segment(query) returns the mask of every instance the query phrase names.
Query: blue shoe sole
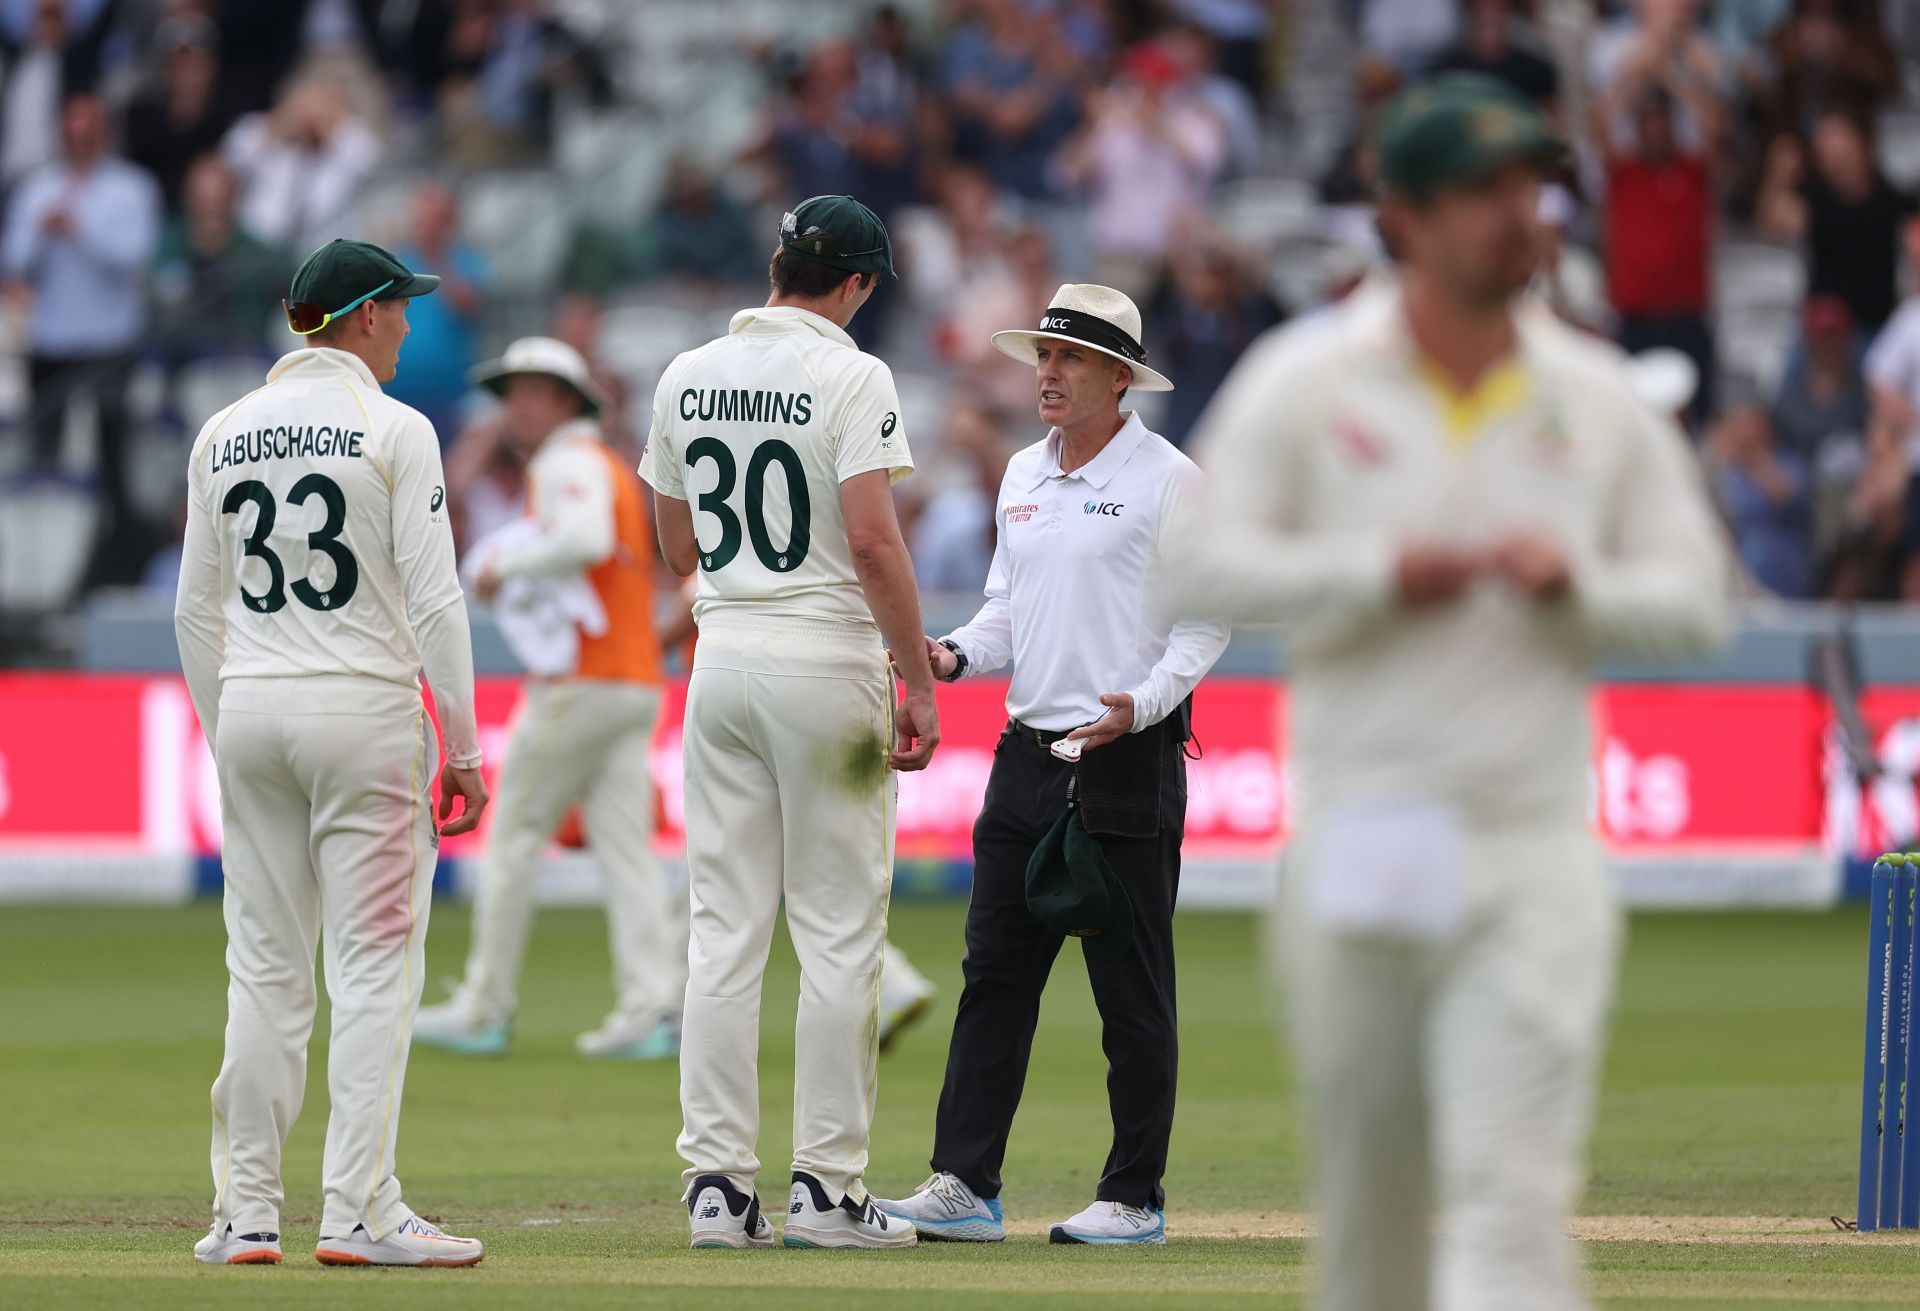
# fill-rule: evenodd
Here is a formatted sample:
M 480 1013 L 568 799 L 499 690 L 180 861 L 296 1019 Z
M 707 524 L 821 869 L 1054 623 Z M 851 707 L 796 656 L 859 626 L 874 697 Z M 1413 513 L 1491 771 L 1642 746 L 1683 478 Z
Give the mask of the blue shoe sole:
M 450 1039 L 416 1034 L 411 1038 L 412 1045 L 446 1051 L 465 1056 L 495 1058 L 507 1055 L 511 1041 L 503 1034 L 497 1037 L 490 1035 L 468 1039 Z
M 903 1214 L 876 1207 L 889 1218 L 912 1225 L 922 1239 L 933 1241 L 946 1241 L 987 1243 L 1004 1241 L 1006 1237 L 1003 1222 L 972 1218 L 943 1221 L 917 1221 Z
M 1157 1230 L 1151 1234 L 1138 1237 L 1126 1238 L 1076 1234 L 1062 1226 L 1055 1226 L 1050 1229 L 1049 1243 L 1060 1245 L 1165 1245 L 1165 1229 Z

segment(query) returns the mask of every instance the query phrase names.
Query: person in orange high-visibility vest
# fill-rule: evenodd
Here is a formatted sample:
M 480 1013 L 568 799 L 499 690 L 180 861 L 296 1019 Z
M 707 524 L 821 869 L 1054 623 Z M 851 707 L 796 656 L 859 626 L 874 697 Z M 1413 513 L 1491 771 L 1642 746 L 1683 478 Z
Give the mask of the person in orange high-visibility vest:
M 522 580 L 590 587 L 605 624 L 575 626 L 576 652 L 564 672 L 530 677 L 508 746 L 487 856 L 477 890 L 473 933 L 464 977 L 449 1001 L 420 1010 L 413 1041 L 475 1055 L 501 1055 L 508 1048 L 534 903 L 539 858 L 570 808 L 580 806 L 589 848 L 605 875 L 616 1001 L 604 1024 L 578 1038 L 580 1053 L 597 1058 L 668 1059 L 677 1055 L 686 966 L 686 913 L 676 905 L 654 853 L 650 751 L 661 702 L 662 660 L 654 619 L 652 532 L 640 479 L 605 446 L 595 418 L 603 402 L 578 352 L 558 340 L 533 336 L 513 342 L 502 358 L 476 370 L 475 381 L 501 397 L 508 427 L 540 445 L 529 466 L 529 514 L 538 531 L 517 534 L 482 557 L 477 589 L 486 600 Z

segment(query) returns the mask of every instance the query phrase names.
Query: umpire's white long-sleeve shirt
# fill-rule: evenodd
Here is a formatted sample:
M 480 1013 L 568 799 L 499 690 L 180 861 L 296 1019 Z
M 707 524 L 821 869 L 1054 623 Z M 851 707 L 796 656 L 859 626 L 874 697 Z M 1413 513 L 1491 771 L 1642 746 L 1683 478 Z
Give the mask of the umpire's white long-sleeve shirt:
M 1309 326 L 1273 332 L 1247 352 L 1204 417 L 1195 448 L 1207 479 L 1177 535 L 1164 598 L 1177 611 L 1244 623 L 1281 624 L 1291 638 L 1291 738 L 1305 805 L 1354 796 L 1443 798 L 1478 818 L 1582 819 L 1590 760 L 1589 689 L 1595 660 L 1609 656 L 1689 655 L 1713 647 L 1730 622 L 1730 571 L 1722 539 L 1682 433 L 1633 396 L 1618 352 L 1527 305 L 1520 311 L 1518 358 L 1470 399 L 1450 396 L 1436 385 L 1408 330 L 1397 286 L 1371 287 Z M 1397 600 L 1397 553 L 1406 543 L 1480 548 L 1522 529 L 1550 533 L 1570 555 L 1573 580 L 1568 596 L 1544 605 L 1489 577 L 1456 602 L 1413 611 Z
M 1069 474 L 1059 469 L 1058 430 L 1011 458 L 996 507 L 997 540 L 982 608 L 972 621 L 949 636 L 967 655 L 969 676 L 1015 663 L 1007 701 L 1009 715 L 1032 727 L 1058 733 L 1094 721 L 1107 712 L 1098 699 L 1103 693 L 1130 692 L 1134 705 L 1134 732 L 1156 724 L 1178 708 L 1220 656 L 1230 635 L 1227 625 L 1206 620 L 1169 621 L 1148 600 L 1158 584 L 1177 505 L 1199 477 L 1194 463 L 1129 412 L 1121 429 L 1093 460 Z

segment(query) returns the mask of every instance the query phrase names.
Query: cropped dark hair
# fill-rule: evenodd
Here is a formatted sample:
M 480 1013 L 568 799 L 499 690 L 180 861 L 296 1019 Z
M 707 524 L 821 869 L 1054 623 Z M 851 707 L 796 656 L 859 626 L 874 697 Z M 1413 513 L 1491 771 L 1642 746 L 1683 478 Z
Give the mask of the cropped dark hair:
M 794 255 L 784 245 L 775 249 L 769 268 L 769 277 L 774 292 L 780 296 L 804 299 L 815 299 L 829 295 L 849 276 L 858 276 L 863 290 L 874 283 L 877 275 L 871 272 L 856 275 L 838 268 Z

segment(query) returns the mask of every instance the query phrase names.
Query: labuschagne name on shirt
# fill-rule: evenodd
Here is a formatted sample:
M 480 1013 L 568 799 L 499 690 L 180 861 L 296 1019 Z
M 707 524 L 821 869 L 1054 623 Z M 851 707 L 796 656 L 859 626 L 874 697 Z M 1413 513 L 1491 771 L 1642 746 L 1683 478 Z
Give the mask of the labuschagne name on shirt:
M 211 471 L 216 472 L 235 465 L 278 459 L 335 456 L 362 458 L 364 431 L 338 428 L 328 425 L 294 425 L 260 429 L 238 434 L 213 444 L 211 452 Z

